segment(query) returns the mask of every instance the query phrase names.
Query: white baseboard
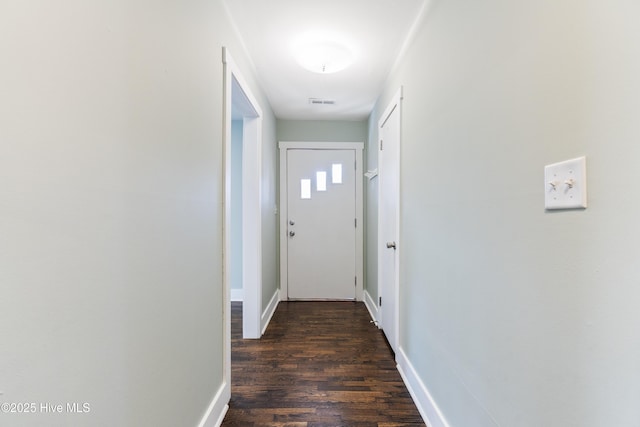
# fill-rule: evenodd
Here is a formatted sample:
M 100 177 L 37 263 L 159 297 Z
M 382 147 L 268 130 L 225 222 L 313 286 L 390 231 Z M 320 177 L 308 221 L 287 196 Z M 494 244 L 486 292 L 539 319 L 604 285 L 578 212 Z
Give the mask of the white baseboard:
M 230 385 L 223 383 L 211 402 L 199 424 L 198 427 L 220 427 L 229 408 L 228 403 L 230 399 Z
M 398 364 L 397 368 L 421 415 L 426 424 L 430 427 L 449 427 L 448 423 L 428 390 L 410 362 L 402 348 L 399 348 L 396 357 Z
M 243 301 L 244 291 L 243 289 L 230 289 L 231 297 L 231 301 Z
M 261 317 L 261 335 L 265 333 L 267 327 L 279 303 L 280 299 L 280 291 L 281 290 L 277 289 L 270 301 L 267 307 Z
M 371 296 L 365 288 L 364 295 L 364 302 L 369 312 L 372 319 L 376 324 L 377 325 L 379 320 L 378 317 L 378 309 L 377 305 Z

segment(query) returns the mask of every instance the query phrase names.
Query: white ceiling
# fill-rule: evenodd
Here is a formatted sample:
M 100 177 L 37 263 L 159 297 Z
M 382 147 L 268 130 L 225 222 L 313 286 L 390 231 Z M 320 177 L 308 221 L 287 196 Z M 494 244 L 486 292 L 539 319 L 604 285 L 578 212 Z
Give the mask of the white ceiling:
M 296 120 L 362 120 L 368 117 L 388 75 L 405 46 L 415 22 L 421 18 L 427 0 L 224 0 L 229 13 L 252 60 L 261 85 L 267 96 L 276 116 L 281 119 Z M 355 54 L 355 62 L 345 70 L 330 74 L 319 74 L 308 71 L 299 66 L 293 55 L 293 45 L 308 34 L 325 34 L 348 45 Z M 309 105 L 309 98 L 315 98 L 335 100 L 335 105 Z

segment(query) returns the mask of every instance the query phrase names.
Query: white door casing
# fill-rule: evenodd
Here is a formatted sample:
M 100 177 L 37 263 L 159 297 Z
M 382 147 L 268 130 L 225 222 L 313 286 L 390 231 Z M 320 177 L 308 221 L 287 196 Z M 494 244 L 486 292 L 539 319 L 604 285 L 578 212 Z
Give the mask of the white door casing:
M 224 246 L 224 275 L 223 279 L 225 290 L 224 302 L 225 344 L 225 376 L 230 382 L 230 295 L 231 247 L 230 243 L 231 217 L 230 203 L 231 179 L 230 175 L 231 165 L 231 143 L 232 109 L 234 103 L 243 104 L 242 195 L 242 232 L 243 338 L 260 338 L 262 334 L 261 326 L 262 284 L 262 211 L 261 207 L 262 191 L 262 114 L 260 106 L 227 49 L 223 47 L 224 79 L 224 121 L 225 131 L 224 154 L 225 193 L 224 224 L 223 230 Z
M 281 299 L 362 299 L 363 285 L 362 180 L 362 157 L 363 143 L 280 142 L 280 223 Z M 333 164 L 342 164 L 342 183 L 332 183 Z M 318 191 L 317 184 L 318 179 L 317 172 L 326 172 L 326 190 Z M 311 188 L 307 198 L 302 199 L 301 188 L 303 178 Z
M 378 177 L 379 181 L 378 230 L 378 251 L 379 325 L 383 330 L 392 349 L 397 352 L 399 344 L 399 303 L 400 207 L 400 152 L 402 88 L 400 88 L 380 119 L 378 128 L 379 142 Z

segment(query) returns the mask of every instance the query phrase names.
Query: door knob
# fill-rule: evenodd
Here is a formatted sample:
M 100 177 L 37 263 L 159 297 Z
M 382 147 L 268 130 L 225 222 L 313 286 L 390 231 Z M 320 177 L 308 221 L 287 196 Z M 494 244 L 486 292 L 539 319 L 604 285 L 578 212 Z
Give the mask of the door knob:
M 291 237 L 295 236 L 295 231 L 289 231 L 289 236 Z
M 395 250 L 396 248 L 396 242 L 387 242 L 386 245 L 386 247 L 391 249 L 391 248 Z

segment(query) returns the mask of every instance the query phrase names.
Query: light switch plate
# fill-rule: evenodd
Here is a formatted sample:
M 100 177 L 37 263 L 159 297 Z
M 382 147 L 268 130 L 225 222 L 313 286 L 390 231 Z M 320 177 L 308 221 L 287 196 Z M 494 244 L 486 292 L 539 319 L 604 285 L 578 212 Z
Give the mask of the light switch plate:
M 586 159 L 584 156 L 579 158 L 569 160 L 545 166 L 545 208 L 550 210 L 555 209 L 564 209 L 587 208 L 586 167 Z

